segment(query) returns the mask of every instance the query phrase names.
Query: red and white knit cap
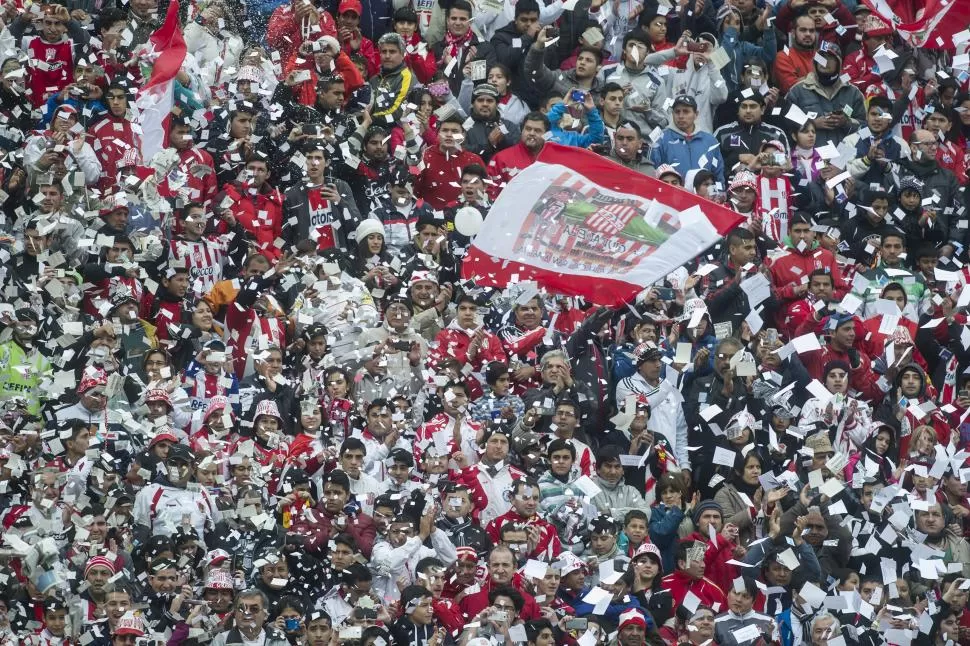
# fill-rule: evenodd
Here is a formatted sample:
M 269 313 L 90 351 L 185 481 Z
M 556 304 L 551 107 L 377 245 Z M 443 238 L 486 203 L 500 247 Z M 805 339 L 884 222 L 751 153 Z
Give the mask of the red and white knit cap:
M 84 573 L 85 578 L 93 567 L 104 567 L 110 570 L 113 575 L 117 572 L 115 563 L 108 559 L 107 557 L 99 555 L 89 558 L 85 566 Z

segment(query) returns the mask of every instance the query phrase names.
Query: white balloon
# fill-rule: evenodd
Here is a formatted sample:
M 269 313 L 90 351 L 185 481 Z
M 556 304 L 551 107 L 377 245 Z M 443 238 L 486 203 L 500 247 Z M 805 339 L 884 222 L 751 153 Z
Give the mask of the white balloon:
M 454 223 L 456 231 L 468 237 L 473 237 L 479 232 L 483 223 L 483 215 L 475 208 L 466 206 L 458 209 L 455 216 Z

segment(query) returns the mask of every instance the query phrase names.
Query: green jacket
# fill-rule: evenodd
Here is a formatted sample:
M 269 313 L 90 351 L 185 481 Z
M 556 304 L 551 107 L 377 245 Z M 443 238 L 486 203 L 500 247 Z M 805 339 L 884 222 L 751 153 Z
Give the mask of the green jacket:
M 52 367 L 48 359 L 35 349 L 28 353 L 24 348 L 12 340 L 0 343 L 0 398 L 5 400 L 15 397 L 25 397 L 28 402 L 28 411 L 35 415 L 39 414 L 41 406 L 41 384 L 45 378 L 50 378 L 52 371 Z

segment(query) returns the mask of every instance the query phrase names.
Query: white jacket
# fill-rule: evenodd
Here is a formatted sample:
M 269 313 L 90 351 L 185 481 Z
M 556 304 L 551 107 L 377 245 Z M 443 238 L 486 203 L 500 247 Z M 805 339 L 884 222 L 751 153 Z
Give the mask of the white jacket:
M 834 397 L 824 403 L 818 398 L 810 398 L 802 408 L 799 427 L 807 427 L 819 422 L 825 423 L 825 412 L 830 401 L 833 407 L 833 425 L 836 429 L 836 439 L 834 448 L 847 456 L 861 449 L 872 432 L 872 413 L 868 403 L 851 397 Z M 851 423 L 847 419 L 847 409 L 853 401 L 856 405 L 856 410 Z
M 210 529 L 221 519 L 221 515 L 206 491 L 202 489 L 193 491 L 152 482 L 136 494 L 133 512 L 133 517 L 136 524 L 149 527 L 153 535 L 171 536 L 180 525 L 186 515 L 190 517 L 191 526 L 195 529 L 200 539 L 204 539 L 206 528 Z
M 436 557 L 448 566 L 457 559 L 457 552 L 447 535 L 441 529 L 435 528 L 430 535 L 433 548 L 426 547 L 419 536 L 410 537 L 401 547 L 393 547 L 384 539 L 375 544 L 369 564 L 370 569 L 374 575 L 373 588 L 378 597 L 387 601 L 400 599 L 400 590 L 397 584 L 397 579 L 404 578 L 409 585 L 415 582 L 416 566 L 423 558 Z
M 85 184 L 89 186 L 97 183 L 101 179 L 102 167 L 91 146 L 86 142 L 82 141 L 79 151 L 75 147 L 73 140 L 66 146 L 69 151 L 64 164 L 69 172 L 82 170 L 85 180 Z M 45 134 L 31 136 L 27 141 L 24 153 L 24 164 L 31 182 L 35 181 L 36 176 L 47 172 L 38 167 L 37 164 L 43 154 L 47 149 L 51 141 Z
M 658 386 L 651 386 L 638 372 L 632 376 L 624 379 L 616 386 L 616 402 L 624 402 L 628 394 L 641 394 L 647 397 L 650 405 L 650 417 L 647 428 L 652 432 L 661 433 L 668 440 L 679 467 L 685 469 L 690 469 L 688 450 L 688 429 L 683 407 L 684 396 L 670 381 L 662 380 Z

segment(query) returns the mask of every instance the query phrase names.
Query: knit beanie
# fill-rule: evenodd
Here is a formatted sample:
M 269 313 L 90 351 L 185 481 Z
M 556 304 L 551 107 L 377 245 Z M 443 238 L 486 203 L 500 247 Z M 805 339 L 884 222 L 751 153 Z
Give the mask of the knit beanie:
M 707 499 L 700 502 L 694 509 L 692 513 L 692 520 L 696 527 L 699 523 L 699 520 L 704 511 L 714 509 L 723 515 L 722 507 L 716 502 L 713 500 Z

